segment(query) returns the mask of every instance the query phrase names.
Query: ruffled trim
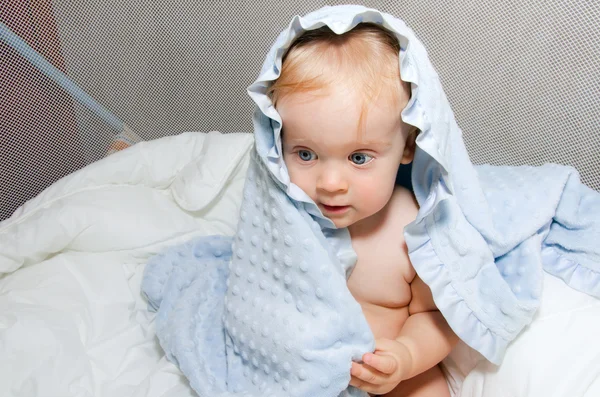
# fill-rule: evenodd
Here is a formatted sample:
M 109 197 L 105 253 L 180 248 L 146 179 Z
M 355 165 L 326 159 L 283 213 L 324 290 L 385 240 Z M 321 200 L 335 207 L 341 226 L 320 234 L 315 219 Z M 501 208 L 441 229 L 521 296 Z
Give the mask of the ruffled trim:
M 430 288 L 436 305 L 458 337 L 494 364 L 500 364 L 508 345 L 530 321 L 537 308 L 537 304 L 527 305 L 518 301 L 507 286 L 505 290 L 500 290 L 497 299 L 501 303 L 492 307 L 485 305 L 486 300 L 480 297 L 480 288 L 490 284 L 480 281 L 481 270 L 474 277 L 475 281 L 469 284 L 467 280 L 458 280 L 450 261 L 441 259 L 438 254 L 440 250 L 428 235 L 434 221 L 432 216 L 410 225 L 405 230 L 406 239 L 409 244 L 409 256 L 419 276 Z
M 290 198 L 303 204 L 308 213 L 317 218 L 322 227 L 335 228 L 332 222 L 324 216 L 311 199 L 294 185 L 290 183 L 289 176 L 281 152 L 281 130 L 282 120 L 266 93 L 270 84 L 279 77 L 283 56 L 296 38 L 306 31 L 318 28 L 326 25 L 339 34 L 349 31 L 360 23 L 374 23 L 380 25 L 396 34 L 400 44 L 399 64 L 402 77 L 404 81 L 411 83 L 412 95 L 407 105 L 402 111 L 402 118 L 405 123 L 415 126 L 421 131 L 417 140 L 417 146 L 426 152 L 445 169 L 445 162 L 437 149 L 438 145 L 431 133 L 431 125 L 418 97 L 423 96 L 420 86 L 420 74 L 409 48 L 416 39 L 412 31 L 403 22 L 388 14 L 361 6 L 345 6 L 341 7 L 325 7 L 304 17 L 295 16 L 286 30 L 280 34 L 267 56 L 257 80 L 248 87 L 248 93 L 257 105 L 253 120 L 254 124 L 257 153 L 270 172 L 282 186 Z M 422 49 L 422 45 L 416 43 L 415 51 Z
M 313 201 L 290 181 L 281 152 L 281 118 L 266 93 L 270 83 L 279 77 L 283 56 L 296 38 L 306 31 L 326 25 L 338 34 L 348 31 L 361 22 L 377 24 L 395 33 L 400 43 L 399 65 L 402 79 L 411 84 L 411 98 L 401 114 L 403 121 L 419 129 L 412 178 L 415 195 L 421 207 L 416 220 L 407 229 L 412 229 L 412 239 L 407 238 L 413 264 L 424 281 L 431 287 L 436 303 L 454 330 L 460 337 L 494 363 L 499 363 L 509 342 L 530 322 L 539 302 L 520 302 L 507 285 L 503 285 L 497 293 L 501 300 L 483 308 L 467 289 L 475 290 L 478 294 L 483 286 L 488 285 L 479 274 L 473 276 L 476 281 L 464 288 L 465 282 L 448 267 L 457 253 L 439 247 L 439 242 L 445 238 L 435 225 L 434 216 L 442 202 L 457 204 L 450 178 L 448 161 L 452 159 L 452 140 L 460 140 L 460 130 L 457 125 L 436 73 L 428 58 L 425 48 L 403 22 L 390 15 L 360 6 L 338 7 L 326 7 L 304 17 L 296 16 L 285 31 L 281 33 L 268 55 L 258 78 L 248 89 L 248 93 L 258 106 L 254 115 L 256 150 L 258 156 L 280 186 L 298 207 L 302 206 L 323 228 L 335 228 L 332 222 L 324 217 Z M 351 247 L 349 236 L 338 247 L 338 258 L 342 247 Z M 493 264 L 493 257 L 481 267 L 487 274 Z M 497 269 L 492 281 L 503 284 Z M 462 226 L 471 231 L 475 229 L 463 219 Z M 477 254 L 477 249 L 464 249 L 471 254 Z M 488 247 L 482 240 L 481 247 Z
M 564 255 L 555 247 L 549 246 L 543 248 L 541 253 L 544 267 L 544 270 L 551 274 L 560 278 L 570 287 L 600 299 L 600 272 L 585 266 L 573 260 L 568 258 Z
M 425 243 L 409 253 L 412 262 L 420 265 L 417 272 L 419 276 L 430 288 L 436 305 L 445 318 L 456 335 L 468 345 L 479 352 L 487 359 L 495 364 L 499 364 L 502 356 L 508 345 L 509 340 L 495 335 L 482 323 L 468 306 L 462 296 L 458 294 L 452 283 L 448 270 L 437 256 L 429 239 Z
M 566 284 L 575 289 L 600 299 L 600 248 L 598 248 L 598 242 L 600 235 L 600 194 L 586 186 L 581 184 L 578 172 L 574 169 L 567 167 L 563 167 L 567 173 L 567 178 L 548 235 L 543 243 L 541 253 L 544 270 L 564 280 Z

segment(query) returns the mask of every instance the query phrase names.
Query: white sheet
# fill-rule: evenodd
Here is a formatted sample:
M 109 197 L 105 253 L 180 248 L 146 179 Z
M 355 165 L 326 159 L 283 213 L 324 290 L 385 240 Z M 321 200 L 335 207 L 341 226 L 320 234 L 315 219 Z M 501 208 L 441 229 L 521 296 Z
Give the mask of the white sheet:
M 194 395 L 177 368 L 166 360 L 154 335 L 153 318 L 138 290 L 146 258 L 165 247 L 201 235 L 234 233 L 252 136 L 248 134 L 187 133 L 177 136 L 140 144 L 94 164 L 58 182 L 23 207 L 10 219 L 0 224 L 0 273 L 7 273 L 0 280 L 0 396 L 148 396 L 182 397 Z M 600 301 L 571 290 L 555 278 L 547 276 L 542 308 L 533 323 L 511 346 L 501 368 L 493 368 L 465 346 L 458 347 L 446 362 L 451 384 L 457 397 L 552 396 L 600 396 L 600 345 L 596 337 L 600 324 Z

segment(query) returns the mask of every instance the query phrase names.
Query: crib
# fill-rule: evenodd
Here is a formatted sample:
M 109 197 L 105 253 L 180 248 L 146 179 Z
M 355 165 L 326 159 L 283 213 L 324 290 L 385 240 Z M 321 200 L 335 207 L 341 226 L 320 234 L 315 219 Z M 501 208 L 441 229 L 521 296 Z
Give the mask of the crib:
M 251 115 L 254 107 L 245 90 L 255 79 L 268 48 L 293 15 L 344 2 L 302 1 L 296 3 L 224 1 L 192 1 L 42 0 L 32 1 L 6 0 L 0 9 L 0 396 L 196 396 L 177 367 L 166 358 L 155 337 L 153 316 L 140 292 L 141 275 L 149 258 L 167 247 L 204 235 L 231 235 L 235 231 L 244 180 L 253 143 Z M 539 165 L 549 161 L 577 167 L 585 184 L 600 191 L 600 3 L 585 0 L 488 2 L 362 1 L 364 5 L 402 17 L 426 45 L 452 105 L 474 164 Z M 547 274 L 542 305 L 534 321 L 510 347 L 502 365 L 496 367 L 461 343 L 443 363 L 453 396 L 600 396 L 600 348 L 595 338 L 600 325 L 600 301 L 566 287 L 561 281 Z

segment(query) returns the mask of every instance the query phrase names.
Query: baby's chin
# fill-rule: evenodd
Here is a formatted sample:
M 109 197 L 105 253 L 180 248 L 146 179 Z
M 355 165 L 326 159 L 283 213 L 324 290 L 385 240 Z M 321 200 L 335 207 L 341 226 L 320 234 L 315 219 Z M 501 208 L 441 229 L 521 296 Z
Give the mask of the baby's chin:
M 355 225 L 366 218 L 368 217 L 349 217 L 347 218 L 341 218 L 337 219 L 329 218 L 334 224 L 338 230 L 339 229 L 340 229 L 348 227 Z
M 334 220 L 330 218 L 336 227 L 338 229 L 342 229 L 350 226 L 356 222 L 351 221 L 339 220 Z

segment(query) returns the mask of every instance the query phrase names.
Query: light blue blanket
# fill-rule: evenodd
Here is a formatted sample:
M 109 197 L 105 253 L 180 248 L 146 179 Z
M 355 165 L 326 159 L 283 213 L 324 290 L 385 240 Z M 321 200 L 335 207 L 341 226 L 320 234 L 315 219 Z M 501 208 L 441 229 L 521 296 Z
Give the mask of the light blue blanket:
M 213 237 L 197 240 L 153 258 L 146 269 L 142 288 L 156 314 L 157 335 L 168 357 L 178 365 L 200 396 L 366 396 L 361 391 L 348 387 L 351 360 L 357 360 L 374 346 L 373 336 L 360 308 L 347 289 L 346 280 L 356 260 L 347 230 L 336 228 L 298 187 L 291 183 L 281 154 L 281 119 L 265 93 L 269 83 L 279 77 L 282 55 L 301 32 L 326 25 L 339 34 L 364 21 L 379 24 L 396 34 L 401 45 L 399 60 L 403 79 L 411 83 L 413 95 L 405 109 L 398 109 L 404 121 L 420 129 L 412 172 L 412 184 L 420 209 L 417 219 L 404 230 L 410 258 L 419 276 L 430 286 L 437 305 L 457 335 L 492 362 L 499 364 L 507 346 L 531 320 L 540 303 L 543 270 L 558 276 L 574 288 L 600 298 L 600 194 L 581 184 L 574 169 L 555 165 L 540 167 L 472 166 L 452 112 L 424 48 L 402 21 L 383 13 L 358 6 L 326 7 L 304 17 L 295 17 L 270 50 L 257 81 L 248 90 L 257 107 L 254 117 L 255 149 L 248 172 L 236 237 Z

